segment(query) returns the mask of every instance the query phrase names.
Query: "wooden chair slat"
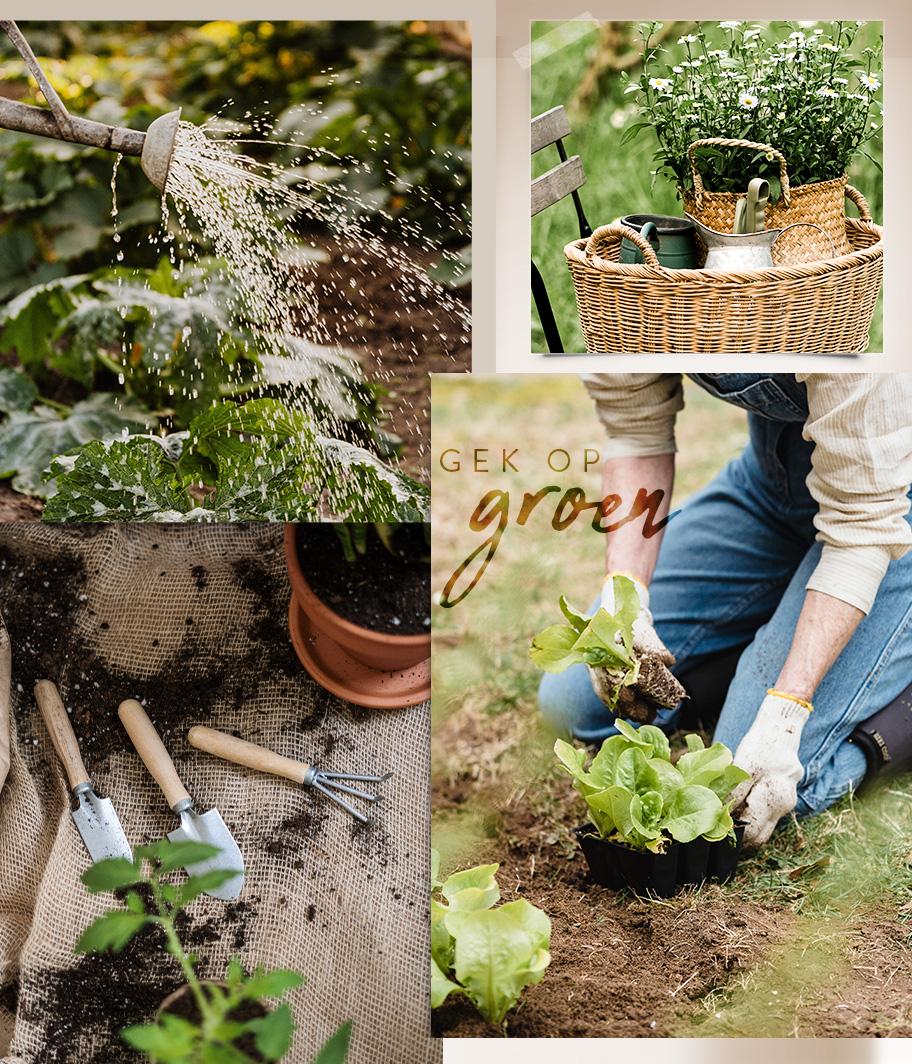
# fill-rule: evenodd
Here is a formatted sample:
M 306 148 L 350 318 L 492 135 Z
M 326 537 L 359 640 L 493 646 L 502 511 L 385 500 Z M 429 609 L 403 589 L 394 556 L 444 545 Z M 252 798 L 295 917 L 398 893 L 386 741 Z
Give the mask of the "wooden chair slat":
M 548 207 L 556 203 L 584 185 L 586 180 L 580 156 L 572 156 L 533 181 L 531 188 L 531 213 L 533 217 Z
M 531 153 L 534 154 L 543 148 L 569 135 L 571 131 L 569 119 L 563 106 L 557 106 L 542 114 L 533 118 L 531 124 Z

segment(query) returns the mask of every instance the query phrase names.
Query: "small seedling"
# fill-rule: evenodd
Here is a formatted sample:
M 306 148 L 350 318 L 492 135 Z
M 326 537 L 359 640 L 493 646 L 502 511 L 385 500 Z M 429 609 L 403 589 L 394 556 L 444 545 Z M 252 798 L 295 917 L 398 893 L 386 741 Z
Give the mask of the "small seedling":
M 617 679 L 608 709 L 616 705 L 622 688 L 636 683 L 640 668 L 633 648 L 633 625 L 642 608 L 634 582 L 627 577 L 615 577 L 616 611 L 613 615 L 602 607 L 590 618 L 578 613 L 561 595 L 560 608 L 568 623 L 551 625 L 533 638 L 529 653 L 532 661 L 544 671 L 559 673 L 576 663 L 609 670 Z
M 602 838 L 610 838 L 638 849 L 662 853 L 671 839 L 682 844 L 702 837 L 712 842 L 734 837 L 734 826 L 727 797 L 738 784 L 749 778 L 747 773 L 733 764 L 731 751 L 719 741 L 707 749 L 698 735 L 686 736 L 688 751 L 672 765 L 669 740 L 661 730 L 648 724 L 637 729 L 619 718 L 614 722 L 621 734 L 607 738 L 587 768 L 588 752 L 559 739 L 553 748 L 562 768 L 573 778 L 575 788 L 585 800 L 592 823 Z
M 298 973 L 282 969 L 245 972 L 237 958 L 231 958 L 222 983 L 202 981 L 196 973 L 197 958 L 184 950 L 176 928 L 176 915 L 202 894 L 220 886 L 235 874 L 233 870 L 217 870 L 176 883 L 169 880 L 179 868 L 216 857 L 219 849 L 202 843 L 165 841 L 135 849 L 133 862 L 119 857 L 95 863 L 83 874 L 82 881 L 90 892 L 122 891 L 124 906 L 104 913 L 84 931 L 76 946 L 76 953 L 119 952 L 142 930 L 155 925 L 163 931 L 166 951 L 178 962 L 197 1013 L 192 1019 L 163 1010 L 152 1023 L 128 1027 L 120 1033 L 125 1042 L 155 1064 L 255 1064 L 259 1061 L 278 1062 L 289 1051 L 295 1026 L 290 1006 L 284 1002 L 270 1008 L 266 1001 L 277 1001 L 305 981 Z M 313 1064 L 346 1064 L 352 1024 L 346 1023 L 326 1043 Z M 252 1018 L 238 1018 L 249 1010 L 263 1013 Z M 254 1046 L 255 1057 L 240 1046 Z
M 496 879 L 497 864 L 479 866 L 454 873 L 444 881 L 439 880 L 439 854 L 432 850 L 431 958 L 432 1008 L 440 1007 L 452 994 L 465 995 L 491 1024 L 502 1025 L 508 1011 L 516 1005 L 524 988 L 541 982 L 550 961 L 551 921 L 545 913 L 523 898 L 494 908 L 501 896 Z

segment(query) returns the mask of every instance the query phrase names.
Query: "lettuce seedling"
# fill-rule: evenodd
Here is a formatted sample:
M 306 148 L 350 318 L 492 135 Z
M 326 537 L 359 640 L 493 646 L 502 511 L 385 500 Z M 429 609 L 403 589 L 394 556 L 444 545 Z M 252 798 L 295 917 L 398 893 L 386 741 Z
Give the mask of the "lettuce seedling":
M 551 625 L 533 638 L 529 657 L 540 669 L 559 674 L 572 665 L 582 663 L 594 668 L 605 668 L 617 675 L 617 683 L 609 709 L 616 704 L 621 688 L 635 683 L 638 675 L 638 663 L 633 650 L 633 625 L 642 608 L 634 582 L 627 577 L 614 576 L 616 612 L 612 614 L 600 607 L 592 618 L 587 618 L 570 606 L 563 595 L 558 602 L 567 623 Z
M 732 815 L 725 798 L 748 774 L 733 764 L 732 754 L 722 742 L 706 748 L 699 736 L 688 736 L 688 752 L 672 765 L 669 741 L 661 730 L 648 724 L 637 729 L 619 718 L 615 723 L 621 734 L 607 738 L 587 768 L 588 753 L 558 738 L 553 749 L 563 769 L 573 778 L 574 786 L 586 801 L 591 821 L 601 837 L 658 853 L 663 852 L 671 840 L 684 844 L 700 837 L 713 841 L 735 836 Z
M 479 866 L 454 873 L 444 881 L 439 880 L 439 854 L 432 851 L 431 944 L 431 984 L 432 1008 L 440 1007 L 453 993 L 465 995 L 491 1024 L 502 1025 L 508 1011 L 516 1005 L 524 988 L 540 982 L 550 961 L 551 920 L 544 912 L 522 899 L 494 907 L 501 897 L 496 878 L 497 864 Z

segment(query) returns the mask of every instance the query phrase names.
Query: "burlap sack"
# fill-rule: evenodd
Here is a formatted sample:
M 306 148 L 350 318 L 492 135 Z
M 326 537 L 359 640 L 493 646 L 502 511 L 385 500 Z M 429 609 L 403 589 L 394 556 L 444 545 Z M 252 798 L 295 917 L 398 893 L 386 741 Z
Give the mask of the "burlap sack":
M 201 957 L 202 974 L 218 977 L 231 953 L 248 965 L 292 967 L 308 978 L 291 999 L 299 1029 L 288 1062 L 309 1064 L 322 1042 L 346 1019 L 355 1021 L 351 1064 L 426 1064 L 441 1061 L 441 1049 L 429 1036 L 427 979 L 428 756 L 429 706 L 394 712 L 364 712 L 332 698 L 308 677 L 289 647 L 286 620 L 288 592 L 278 526 L 242 527 L 107 526 L 92 528 L 0 525 L 0 604 L 12 642 L 11 768 L 0 795 L 0 1047 L 5 1064 L 117 1064 L 138 1059 L 117 1037 L 125 1023 L 142 1022 L 180 981 L 173 959 L 160 950 L 153 931 L 116 958 L 108 954 L 77 958 L 72 949 L 82 930 L 113 901 L 110 896 L 91 897 L 78 881 L 89 860 L 71 818 L 64 778 L 32 696 L 33 681 L 43 675 L 59 684 L 96 785 L 112 798 L 132 844 L 159 839 L 176 823 L 115 715 L 120 699 L 143 698 L 189 789 L 203 810 L 216 806 L 232 829 L 246 860 L 246 884 L 238 903 L 227 905 L 206 897 L 195 903 L 181 935 Z M 234 766 L 188 748 L 185 732 L 195 722 L 229 730 L 286 754 L 340 770 L 393 770 L 375 828 L 359 831 L 347 814 L 290 783 Z

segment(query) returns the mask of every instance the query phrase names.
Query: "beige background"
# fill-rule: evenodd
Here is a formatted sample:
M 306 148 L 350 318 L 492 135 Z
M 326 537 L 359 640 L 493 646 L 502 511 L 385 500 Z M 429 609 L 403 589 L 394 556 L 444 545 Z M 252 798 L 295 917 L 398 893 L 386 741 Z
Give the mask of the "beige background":
M 668 368 L 668 356 L 601 356 L 551 357 L 530 354 L 530 313 L 529 268 L 530 234 L 529 200 L 530 164 L 529 160 L 530 74 L 528 66 L 529 22 L 538 19 L 618 19 L 630 20 L 695 18 L 708 20 L 733 18 L 792 19 L 882 19 L 885 23 L 885 220 L 885 353 L 881 355 L 835 356 L 750 356 L 751 371 L 908 370 L 911 364 L 907 305 L 912 289 L 912 214 L 903 208 L 912 166 L 912 139 L 909 135 L 909 100 L 912 95 L 912 5 L 906 0 L 885 0 L 868 6 L 842 0 L 797 6 L 777 0 L 761 5 L 740 0 L 705 0 L 701 3 L 659 2 L 645 6 L 637 0 L 583 0 L 577 6 L 559 0 L 499 0 L 497 25 L 498 153 L 497 188 L 497 372 L 574 372 L 610 368 L 616 370 Z M 684 363 L 677 357 L 673 369 L 726 371 L 746 368 L 743 356 L 690 356 Z M 487 368 L 476 348 L 476 369 Z

